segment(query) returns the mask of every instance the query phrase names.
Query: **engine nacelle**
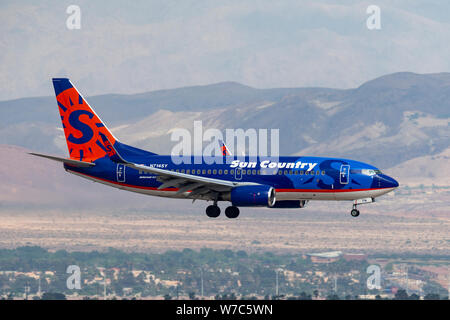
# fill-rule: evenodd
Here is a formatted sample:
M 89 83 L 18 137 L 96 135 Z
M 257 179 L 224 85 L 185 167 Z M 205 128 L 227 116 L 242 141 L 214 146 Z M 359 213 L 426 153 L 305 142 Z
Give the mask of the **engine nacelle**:
M 271 207 L 275 205 L 276 201 L 276 193 L 274 188 L 270 186 L 264 185 L 251 185 L 247 186 L 240 186 L 233 188 L 229 194 L 229 201 L 235 206 L 241 207 L 244 206 L 262 206 Z
M 301 208 L 305 207 L 308 200 L 284 200 L 280 201 L 277 201 L 274 206 L 271 207 L 273 208 Z

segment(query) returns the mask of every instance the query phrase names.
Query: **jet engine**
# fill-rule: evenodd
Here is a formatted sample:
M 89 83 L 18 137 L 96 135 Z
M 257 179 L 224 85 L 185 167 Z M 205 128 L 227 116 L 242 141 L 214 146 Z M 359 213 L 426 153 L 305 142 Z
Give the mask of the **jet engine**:
M 232 189 L 224 198 L 232 203 L 233 206 L 242 207 L 249 206 L 262 206 L 271 207 L 275 205 L 276 201 L 276 193 L 274 188 L 270 186 L 264 185 L 251 185 L 247 186 L 239 186 Z
M 271 207 L 273 208 L 301 208 L 305 207 L 308 200 L 284 200 L 280 201 L 277 201 L 274 206 Z

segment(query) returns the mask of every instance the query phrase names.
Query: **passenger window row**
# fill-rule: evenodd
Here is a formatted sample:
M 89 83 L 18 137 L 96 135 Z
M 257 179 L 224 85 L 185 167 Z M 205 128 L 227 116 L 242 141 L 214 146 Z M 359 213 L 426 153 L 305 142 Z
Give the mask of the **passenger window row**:
M 227 175 L 229 174 L 234 175 L 236 170 L 232 169 L 230 170 L 224 169 L 226 170 L 218 169 L 220 170 L 214 169 L 207 169 L 209 170 L 204 169 L 200 170 L 201 169 L 170 169 L 170 171 L 179 173 L 183 173 L 195 175 Z M 320 170 L 315 171 L 291 170 L 279 170 L 278 172 L 275 170 L 269 170 L 264 172 L 264 174 L 283 175 L 325 175 L 325 170 L 319 171 Z M 261 170 L 251 169 L 237 169 L 237 174 L 248 175 L 261 175 Z M 139 174 L 143 174 L 143 171 L 139 171 Z

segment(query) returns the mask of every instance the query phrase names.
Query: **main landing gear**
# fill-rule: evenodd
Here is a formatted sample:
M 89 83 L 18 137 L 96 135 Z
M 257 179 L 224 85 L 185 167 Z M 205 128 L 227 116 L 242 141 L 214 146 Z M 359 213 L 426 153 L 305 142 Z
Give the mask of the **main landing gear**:
M 230 206 L 226 208 L 225 213 L 225 214 L 228 218 L 233 219 L 238 217 L 240 212 L 238 207 L 234 206 Z
M 217 205 L 218 199 L 218 194 L 215 194 L 213 205 L 208 206 L 206 209 L 206 215 L 211 218 L 217 218 L 220 214 L 221 210 L 220 209 Z
M 207 207 L 206 210 L 206 215 L 211 218 L 217 218 L 220 214 L 221 210 L 220 209 L 217 205 L 217 201 L 214 201 L 214 204 Z M 225 214 L 227 218 L 233 219 L 238 217 L 240 212 L 238 207 L 234 206 L 230 206 L 225 209 Z
M 217 205 L 211 205 L 206 208 L 206 215 L 211 218 L 217 218 L 220 214 L 221 210 L 220 209 Z

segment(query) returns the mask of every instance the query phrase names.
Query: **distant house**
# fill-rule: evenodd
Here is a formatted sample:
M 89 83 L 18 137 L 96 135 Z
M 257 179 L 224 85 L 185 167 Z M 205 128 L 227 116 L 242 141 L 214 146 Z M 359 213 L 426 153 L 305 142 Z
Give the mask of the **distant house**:
M 133 290 L 133 288 L 123 288 L 123 292 L 124 296 L 131 295 L 131 294 Z
M 310 258 L 313 263 L 331 263 L 337 261 L 342 256 L 342 252 L 340 251 L 331 251 L 333 252 L 317 253 L 310 253 L 306 255 L 310 257 Z

